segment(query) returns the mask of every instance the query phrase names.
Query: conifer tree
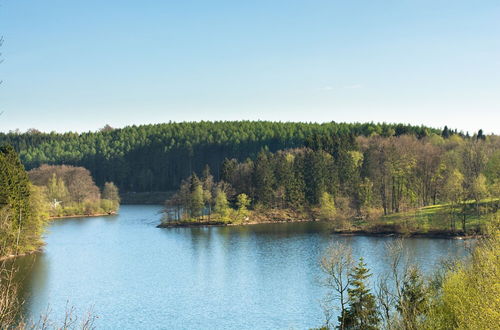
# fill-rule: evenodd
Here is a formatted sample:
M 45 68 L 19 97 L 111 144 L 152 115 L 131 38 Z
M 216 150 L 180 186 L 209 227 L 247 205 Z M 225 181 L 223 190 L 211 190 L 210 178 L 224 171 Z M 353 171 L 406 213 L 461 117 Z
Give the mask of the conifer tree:
M 405 329 L 414 330 L 418 329 L 418 317 L 424 313 L 426 308 L 427 291 L 421 274 L 418 268 L 414 267 L 411 267 L 405 276 L 401 292 L 401 298 L 397 305 L 397 309 L 400 314 Z
M 268 151 L 264 150 L 259 153 L 255 162 L 254 180 L 255 180 L 256 197 L 258 201 L 267 206 L 273 206 L 274 196 L 274 192 L 275 178 L 271 159 L 271 155 Z
M 348 291 L 349 301 L 349 305 L 344 318 L 344 324 L 340 326 L 344 329 L 375 330 L 377 327 L 380 321 L 378 316 L 375 297 L 367 286 L 367 279 L 371 276 L 362 257 L 357 265 L 350 274 L 351 282 L 350 280 L 351 286 Z
M 190 213 L 191 217 L 199 217 L 202 215 L 204 206 L 204 199 L 202 183 L 194 173 L 191 178 L 190 191 Z

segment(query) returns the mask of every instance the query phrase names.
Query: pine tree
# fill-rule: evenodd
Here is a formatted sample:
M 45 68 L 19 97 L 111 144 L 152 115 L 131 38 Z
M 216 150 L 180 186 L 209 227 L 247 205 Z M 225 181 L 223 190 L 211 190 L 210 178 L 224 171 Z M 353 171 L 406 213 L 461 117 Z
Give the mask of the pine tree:
M 450 134 L 449 130 L 447 126 L 445 126 L 441 134 L 442 137 L 446 139 L 447 138 L 449 138 Z
M 424 281 L 420 272 L 416 267 L 409 268 L 409 270 L 404 279 L 402 289 L 400 301 L 398 300 L 397 309 L 401 316 L 405 329 L 418 329 L 418 317 L 424 313 L 426 308 L 427 290 L 424 284 Z
M 264 150 L 259 153 L 255 162 L 255 166 L 254 177 L 256 192 L 256 196 L 261 203 L 266 206 L 273 206 L 274 196 L 274 192 L 275 178 L 271 158 L 271 154 L 267 151 Z
M 351 281 L 350 280 L 351 286 L 348 291 L 349 301 L 349 305 L 344 318 L 344 324 L 339 327 L 344 329 L 375 330 L 380 321 L 377 312 L 375 297 L 367 286 L 366 281 L 371 275 L 366 267 L 367 266 L 364 262 L 362 257 L 350 275 Z
M 190 209 L 190 217 L 198 217 L 202 216 L 203 212 L 204 204 L 204 197 L 202 183 L 194 173 L 191 178 L 190 191 L 190 201 L 189 205 Z
M 209 220 L 211 215 L 213 203 L 213 198 L 212 193 L 214 186 L 214 179 L 211 173 L 210 168 L 207 164 L 203 172 L 202 182 L 203 194 L 204 205 L 208 208 L 208 212 Z

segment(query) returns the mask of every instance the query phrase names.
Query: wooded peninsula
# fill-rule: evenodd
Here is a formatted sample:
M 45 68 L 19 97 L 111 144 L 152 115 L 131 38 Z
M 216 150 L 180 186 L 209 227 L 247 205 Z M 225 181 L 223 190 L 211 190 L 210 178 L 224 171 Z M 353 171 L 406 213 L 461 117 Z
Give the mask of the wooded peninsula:
M 208 164 L 200 174 L 194 173 L 182 182 L 178 191 L 167 201 L 164 221 L 159 227 L 237 224 L 290 221 L 306 221 L 323 220 L 330 221 L 337 232 L 374 234 L 459 235 L 480 234 L 487 222 L 488 217 L 498 212 L 500 204 L 500 141 L 497 136 L 484 136 L 481 131 L 472 136 L 457 133 L 446 128 L 439 132 L 424 128 L 409 128 L 384 134 L 377 134 L 388 130 L 375 125 L 368 129 L 372 133 L 357 135 L 355 130 L 324 134 L 314 132 L 304 140 L 304 146 L 271 152 L 265 145 L 255 157 L 249 157 L 242 161 L 235 158 L 227 158 L 216 166 L 217 173 L 213 175 Z

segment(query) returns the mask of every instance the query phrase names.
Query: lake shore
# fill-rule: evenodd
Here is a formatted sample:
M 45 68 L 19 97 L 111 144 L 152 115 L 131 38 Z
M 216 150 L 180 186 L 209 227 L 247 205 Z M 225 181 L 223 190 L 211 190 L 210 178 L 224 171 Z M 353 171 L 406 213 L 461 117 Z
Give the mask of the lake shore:
M 483 235 L 465 235 L 461 233 L 444 231 L 414 232 L 405 233 L 394 231 L 385 231 L 381 232 L 377 231 L 372 231 L 360 229 L 354 230 L 350 229 L 346 230 L 338 230 L 332 229 L 331 233 L 343 236 L 359 236 L 382 237 L 397 237 L 420 238 L 433 238 L 456 239 L 460 240 L 467 239 L 475 239 L 483 237 Z M 292 221 L 288 220 L 280 221 L 269 221 L 263 222 L 251 221 L 247 222 L 233 223 L 214 221 L 206 222 L 208 221 L 196 222 L 186 221 L 178 222 L 162 223 L 156 226 L 158 228 L 185 228 L 214 227 L 237 226 L 249 226 L 263 224 L 281 224 L 290 223 L 313 222 L 321 222 L 328 223 L 331 221 L 317 220 L 310 219 L 312 220 L 300 220 Z
M 397 226 L 380 223 L 378 226 L 353 226 L 343 229 L 335 228 L 339 221 L 334 220 L 322 220 L 312 217 L 307 217 L 302 213 L 280 210 L 277 212 L 265 212 L 259 213 L 253 212 L 252 216 L 243 221 L 229 222 L 214 220 L 201 220 L 199 221 L 193 220 L 162 222 L 156 228 L 187 228 L 223 226 L 248 226 L 262 224 L 294 223 L 305 222 L 323 222 L 332 225 L 331 232 L 338 235 L 347 236 L 398 237 L 429 238 L 462 239 L 470 239 L 479 238 L 483 235 L 477 234 L 465 234 L 459 231 L 453 231 L 441 229 L 430 228 L 424 231 L 417 229 L 407 229 L 403 230 Z M 403 220 L 403 215 L 400 219 Z
M 110 216 L 119 214 L 116 212 L 111 212 L 109 213 L 100 213 L 92 214 L 74 215 L 56 216 L 49 217 L 50 220 L 54 220 L 70 218 L 80 218 L 91 217 Z

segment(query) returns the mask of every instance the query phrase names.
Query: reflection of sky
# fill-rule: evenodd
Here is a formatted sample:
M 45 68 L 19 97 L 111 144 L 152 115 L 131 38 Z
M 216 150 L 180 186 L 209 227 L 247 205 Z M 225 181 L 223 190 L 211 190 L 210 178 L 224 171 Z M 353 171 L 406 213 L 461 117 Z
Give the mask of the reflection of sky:
M 44 312 L 49 304 L 54 316 L 63 314 L 67 302 L 81 313 L 92 306 L 100 317 L 97 325 L 101 328 L 192 328 L 306 328 L 321 325 L 322 313 L 318 302 L 325 293 L 317 284 L 318 269 L 317 263 L 324 248 L 332 241 L 341 241 L 350 244 L 356 257 L 361 256 L 376 275 L 388 267 L 384 257 L 387 243 L 392 238 L 362 237 L 342 237 L 329 235 L 324 224 L 316 223 L 275 224 L 231 227 L 187 228 L 158 229 L 154 227 L 160 217 L 156 206 L 122 206 L 119 216 L 94 218 L 61 220 L 53 223 L 47 236 L 46 253 L 23 259 L 32 262 L 33 268 L 25 283 L 32 295 L 28 298 L 28 307 L 33 315 Z M 428 272 L 441 256 L 463 254 L 464 242 L 438 239 L 409 239 L 404 246 Z

